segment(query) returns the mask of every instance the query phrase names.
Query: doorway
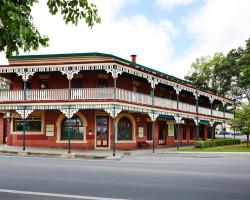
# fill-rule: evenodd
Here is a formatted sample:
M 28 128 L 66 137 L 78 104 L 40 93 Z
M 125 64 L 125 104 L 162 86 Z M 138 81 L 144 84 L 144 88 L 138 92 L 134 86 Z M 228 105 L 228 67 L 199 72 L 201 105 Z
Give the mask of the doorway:
M 159 121 L 159 125 L 158 140 L 158 144 L 160 145 L 164 145 L 166 144 L 167 132 L 167 127 L 168 129 L 166 121 Z
M 100 147 L 105 148 L 109 146 L 109 117 L 107 116 L 96 116 L 96 147 Z

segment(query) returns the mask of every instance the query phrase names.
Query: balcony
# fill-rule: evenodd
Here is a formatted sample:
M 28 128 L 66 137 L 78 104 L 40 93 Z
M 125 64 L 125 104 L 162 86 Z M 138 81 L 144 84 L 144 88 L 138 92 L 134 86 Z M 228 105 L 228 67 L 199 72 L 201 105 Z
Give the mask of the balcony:
M 66 101 L 71 100 L 69 101 L 92 100 L 114 100 L 114 88 L 84 88 L 78 89 L 72 88 L 69 95 L 69 89 L 41 89 L 27 90 L 26 95 L 26 102 L 51 101 Z M 130 91 L 118 88 L 117 87 L 116 94 L 116 100 L 137 104 L 142 105 L 152 105 L 152 99 L 150 95 L 143 94 Z M 21 90 L 12 91 L 0 91 L 0 102 L 24 102 L 24 92 Z M 170 109 L 177 109 L 177 101 L 158 97 L 154 97 L 154 105 L 160 107 Z M 196 113 L 196 107 L 197 106 L 181 102 L 179 104 L 179 110 L 186 112 Z M 211 115 L 211 109 L 205 108 L 203 107 L 199 107 L 198 114 Z M 224 118 L 224 113 L 217 110 L 212 110 L 212 116 Z M 225 118 L 233 118 L 233 114 L 229 113 L 225 113 Z

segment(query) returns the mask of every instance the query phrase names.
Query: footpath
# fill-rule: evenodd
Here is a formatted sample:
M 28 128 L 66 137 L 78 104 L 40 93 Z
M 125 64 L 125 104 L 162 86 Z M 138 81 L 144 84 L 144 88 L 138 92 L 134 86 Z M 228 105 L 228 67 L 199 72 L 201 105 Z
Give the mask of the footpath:
M 93 150 L 75 149 L 71 149 L 71 153 L 68 153 L 68 149 L 52 148 L 28 147 L 23 151 L 21 146 L 16 146 L 0 145 L 0 155 L 6 155 L 29 156 L 42 157 L 63 158 L 67 158 L 71 159 L 76 158 L 99 159 L 120 159 L 124 156 L 166 156 L 173 157 L 171 156 L 188 157 L 208 158 L 221 157 L 228 157 L 236 155 L 240 157 L 250 157 L 250 152 L 177 152 L 176 147 L 156 148 L 154 154 L 151 149 L 147 149 L 125 150 L 116 150 L 116 155 L 114 158 L 112 149 L 104 150 Z M 192 148 L 192 146 L 185 146 L 179 148 Z

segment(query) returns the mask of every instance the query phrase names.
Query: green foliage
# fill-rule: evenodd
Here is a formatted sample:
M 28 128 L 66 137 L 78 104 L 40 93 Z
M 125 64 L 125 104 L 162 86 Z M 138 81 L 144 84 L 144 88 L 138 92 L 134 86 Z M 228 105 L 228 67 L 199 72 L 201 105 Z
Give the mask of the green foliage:
M 215 140 L 199 141 L 196 142 L 195 147 L 196 148 L 208 148 L 221 146 L 230 145 L 239 144 L 241 143 L 240 139 L 215 139 Z
M 236 103 L 240 104 L 242 99 L 246 99 L 250 103 L 250 39 L 247 39 L 245 48 L 240 47 L 237 49 L 233 49 L 225 55 L 221 53 L 215 53 L 212 57 L 208 56 L 204 56 L 196 59 L 196 61 L 192 63 L 190 73 L 184 79 L 191 81 L 200 86 L 202 86 L 211 90 L 217 94 L 225 96 L 231 98 L 236 99 Z
M 93 26 L 95 22 L 100 23 L 101 21 L 100 17 L 97 14 L 97 9 L 95 5 L 93 3 L 89 4 L 88 0 L 49 0 L 47 3 L 48 6 L 51 14 L 54 15 L 58 13 L 59 9 L 61 10 L 61 14 L 66 23 L 72 22 L 70 23 L 77 25 L 79 20 L 84 19 L 86 24 L 90 27 L 94 27 Z
M 46 36 L 42 36 L 37 29 L 32 20 L 31 9 L 34 3 L 38 3 L 38 0 L 0 0 L 0 51 L 5 51 L 7 58 L 8 58 L 14 54 L 19 54 L 19 49 L 23 49 L 24 51 L 37 50 L 41 46 L 45 47 L 48 46 L 49 38 Z M 97 7 L 93 4 L 89 4 L 87 0 L 49 0 L 47 3 L 50 13 L 54 16 L 60 9 L 65 23 L 71 23 L 77 25 L 79 20 L 85 20 L 85 22 L 90 28 L 96 23 L 100 23 L 100 18 L 97 14 Z
M 239 130 L 241 130 L 242 133 L 247 135 L 248 134 L 250 133 L 250 104 L 248 104 L 236 109 L 235 112 L 235 118 L 231 120 L 231 126 L 236 129 Z

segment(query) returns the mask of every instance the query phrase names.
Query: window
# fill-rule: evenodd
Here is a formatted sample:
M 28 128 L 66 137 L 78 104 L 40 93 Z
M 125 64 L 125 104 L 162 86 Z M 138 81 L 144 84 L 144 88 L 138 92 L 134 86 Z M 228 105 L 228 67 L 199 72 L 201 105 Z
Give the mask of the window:
M 120 140 L 132 140 L 132 125 L 130 121 L 127 117 L 123 117 L 119 120 L 118 127 L 118 132 L 117 139 Z
M 138 90 L 137 86 L 133 86 L 132 89 L 133 92 L 137 92 Z
M 178 127 L 177 126 L 179 125 L 174 124 L 174 132 L 175 140 L 179 139 L 178 138 L 177 136 L 178 132 Z
M 186 127 L 187 126 L 183 125 L 183 132 L 182 139 L 184 140 L 188 139 L 186 137 Z
M 40 88 L 43 89 L 48 89 L 48 80 L 46 79 L 44 79 L 40 81 Z
M 78 78 L 74 79 L 72 81 L 72 88 L 82 88 L 82 79 Z
M 108 87 L 108 79 L 98 79 L 98 84 L 99 88 L 104 88 Z
M 192 125 L 190 128 L 190 140 L 193 140 L 194 138 L 194 127 Z
M 147 140 L 152 140 L 152 122 L 148 122 L 147 125 Z
M 41 118 L 35 117 L 30 117 L 25 120 L 25 130 L 31 132 L 41 132 Z M 22 131 L 23 131 L 23 119 L 19 119 L 15 118 L 13 124 L 13 132 Z
M 78 116 L 75 115 L 70 119 L 65 118 L 62 122 L 61 127 L 61 140 L 67 140 L 68 138 L 68 125 L 70 128 L 70 139 L 73 140 L 83 140 L 83 131 L 84 126 L 82 122 Z

